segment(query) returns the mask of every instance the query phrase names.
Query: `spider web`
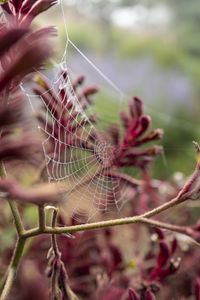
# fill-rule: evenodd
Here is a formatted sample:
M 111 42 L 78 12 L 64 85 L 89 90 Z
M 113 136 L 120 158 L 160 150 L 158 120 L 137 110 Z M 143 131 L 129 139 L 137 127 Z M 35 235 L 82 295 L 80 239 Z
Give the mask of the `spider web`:
M 58 74 L 47 91 L 40 95 L 40 99 L 45 107 L 45 122 L 44 126 L 39 128 L 44 132 L 46 138 L 43 142 L 43 147 L 46 165 L 46 169 L 49 181 L 58 182 L 58 187 L 66 190 L 66 198 L 68 213 L 70 207 L 71 214 L 79 221 L 83 219 L 87 221 L 93 217 L 98 212 L 106 212 L 115 206 L 120 211 L 124 198 L 126 189 L 117 177 L 111 177 L 109 172 L 112 167 L 112 160 L 113 146 L 105 139 L 103 134 L 93 124 L 85 111 L 76 94 L 65 62 L 61 62 L 59 66 Z M 31 103 L 33 104 L 38 96 L 32 94 L 28 94 Z M 61 121 L 63 116 L 68 117 L 69 123 L 64 125 Z M 52 106 L 52 99 L 58 99 L 58 101 Z M 50 153 L 48 144 L 52 144 L 52 149 Z M 48 124 L 52 125 L 51 130 Z M 43 100 L 48 97 L 48 101 Z M 60 111 L 59 115 L 56 114 Z
M 62 1 L 59 4 L 62 11 L 67 37 L 66 44 L 63 56 L 60 62 L 56 64 L 56 74 L 52 80 L 48 79 L 50 83 L 49 87 L 42 94 L 38 95 L 32 93 L 24 89 L 29 99 L 32 109 L 38 108 L 38 97 L 45 108 L 45 120 L 44 125 L 38 128 L 44 133 L 43 148 L 47 175 L 49 182 L 58 182 L 58 188 L 65 189 L 66 193 L 66 205 L 65 209 L 66 213 L 80 222 L 86 222 L 90 220 L 99 213 L 111 211 L 115 208 L 119 212 L 128 197 L 127 185 L 117 176 L 111 176 L 110 172 L 112 168 L 112 159 L 114 151 L 113 145 L 109 141 L 101 130 L 104 126 L 105 120 L 99 120 L 98 127 L 91 121 L 91 117 L 94 113 L 91 105 L 88 105 L 86 97 L 81 103 L 80 98 L 81 91 L 75 91 L 71 77 L 76 74 L 68 65 L 68 50 L 70 45 L 91 67 L 112 89 L 118 99 L 118 110 L 120 111 L 124 96 L 119 88 L 94 64 L 77 48 L 69 38 L 66 25 Z M 61 118 L 66 117 L 68 122 L 64 125 Z M 45 76 L 37 72 L 40 78 Z M 86 104 L 87 109 L 83 108 Z M 84 75 L 84 68 L 82 72 Z
M 64 209 L 66 213 L 80 222 L 90 220 L 100 212 L 106 212 L 115 208 L 120 211 L 122 207 L 133 195 L 126 184 L 117 177 L 109 176 L 112 169 L 112 160 L 113 146 L 101 131 L 105 126 L 106 120 L 102 119 L 98 121 L 98 128 L 91 120 L 90 115 L 94 113 L 92 106 L 89 105 L 85 111 L 83 104 L 79 99 L 79 95 L 75 90 L 71 78 L 79 75 L 70 65 L 70 46 L 83 59 L 82 68 L 82 74 L 85 75 L 84 65 L 87 64 L 93 69 L 95 76 L 100 76 L 103 81 L 111 88 L 112 92 L 119 101 L 115 103 L 118 107 L 118 112 L 124 104 L 124 99 L 129 97 L 109 78 L 70 40 L 62 0 L 59 4 L 61 10 L 66 36 L 66 43 L 63 55 L 61 61 L 55 64 L 57 71 L 48 89 L 39 97 L 45 107 L 45 122 L 44 126 L 39 128 L 44 132 L 45 138 L 43 142 L 43 146 L 47 175 L 50 182 L 58 182 L 58 188 L 66 189 L 66 205 Z M 33 110 L 38 97 L 35 94 L 27 93 Z M 63 125 L 61 121 L 63 116 L 68 116 L 74 129 L 70 130 L 68 124 Z M 51 103 L 53 98 L 58 100 L 52 107 Z M 167 122 L 170 121 L 168 116 L 162 114 L 161 119 L 168 117 Z M 61 105 L 60 114 L 55 113 Z M 51 151 L 49 151 L 49 144 L 53 145 Z M 44 101 L 45 96 L 49 101 Z M 52 125 L 50 129 L 49 124 Z

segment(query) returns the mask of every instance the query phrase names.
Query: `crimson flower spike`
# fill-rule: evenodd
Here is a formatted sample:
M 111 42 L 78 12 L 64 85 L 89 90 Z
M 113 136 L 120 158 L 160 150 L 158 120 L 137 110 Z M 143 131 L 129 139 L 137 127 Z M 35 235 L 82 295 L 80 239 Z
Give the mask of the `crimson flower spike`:
M 0 1 L 0 4 L 8 16 L 14 16 L 18 24 L 25 24 L 29 23 L 30 24 L 34 18 L 51 7 L 52 6 L 58 3 L 58 1 L 56 0 L 38 0 L 34 1 L 30 0 L 17 0 L 13 1 Z
M 195 300 L 200 300 L 200 279 L 198 276 L 195 280 L 194 284 L 194 288 Z
M 145 295 L 145 300 L 156 300 L 155 296 L 154 295 L 151 291 L 147 291 Z
M 5 32 L 0 33 L 1 38 L 0 51 L 0 56 L 4 55 L 11 47 L 21 39 L 22 39 L 24 35 L 28 33 L 28 29 L 26 28 L 22 28 L 18 27 L 20 28 L 12 28 L 9 30 L 3 31 Z
M 134 289 L 130 288 L 129 291 L 129 300 L 139 300 L 139 298 Z
M 185 184 L 179 193 L 177 197 L 178 199 L 183 201 L 188 199 L 191 200 L 196 200 L 200 198 L 200 147 L 198 143 L 197 142 L 193 142 L 197 152 L 197 161 L 196 168 L 194 172 Z

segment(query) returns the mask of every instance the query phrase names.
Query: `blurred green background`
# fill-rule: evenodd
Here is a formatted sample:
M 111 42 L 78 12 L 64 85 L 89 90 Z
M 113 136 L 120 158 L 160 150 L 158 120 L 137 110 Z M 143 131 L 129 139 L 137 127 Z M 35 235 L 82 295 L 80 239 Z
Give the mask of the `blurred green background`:
M 129 95 L 136 95 L 143 99 L 145 106 L 145 111 L 152 116 L 154 126 L 162 127 L 166 132 L 162 143 L 164 147 L 164 155 L 156 161 L 154 171 L 155 177 L 166 178 L 178 171 L 188 174 L 193 170 L 195 162 L 195 153 L 191 142 L 195 140 L 200 141 L 200 126 L 199 122 L 200 112 L 200 41 L 199 37 L 200 25 L 200 0 L 142 0 L 138 1 L 130 0 L 63 0 L 63 8 L 66 24 L 64 24 L 60 7 L 54 8 L 41 18 L 40 22 L 57 25 L 59 29 L 60 44 L 58 48 L 60 49 L 59 61 L 65 49 L 67 40 L 66 27 L 68 32 L 68 37 L 105 75 L 109 77 L 124 94 L 122 103 L 118 100 L 123 96 L 117 90 L 107 86 L 76 49 L 69 44 L 67 48 L 67 63 L 72 73 L 86 75 L 89 83 L 94 83 L 100 87 L 101 92 L 97 98 L 93 108 L 101 117 L 104 128 L 113 121 L 118 122 L 118 113 L 125 105 L 123 101 L 128 101 Z

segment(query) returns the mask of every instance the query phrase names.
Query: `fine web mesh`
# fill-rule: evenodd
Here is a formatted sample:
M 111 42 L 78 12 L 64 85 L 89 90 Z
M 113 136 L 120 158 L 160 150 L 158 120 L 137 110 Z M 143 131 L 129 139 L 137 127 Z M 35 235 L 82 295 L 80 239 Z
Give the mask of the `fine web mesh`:
M 45 108 L 45 123 L 39 128 L 43 131 L 45 138 L 43 142 L 43 147 L 46 165 L 46 170 L 49 182 L 58 182 L 58 188 L 65 189 L 66 193 L 66 213 L 81 222 L 91 220 L 98 212 L 106 212 L 115 208 L 118 212 L 125 202 L 127 191 L 126 184 L 116 176 L 111 176 L 112 164 L 112 160 L 115 150 L 102 131 L 106 121 L 102 119 L 98 119 L 98 126 L 91 121 L 91 115 L 94 115 L 94 109 L 86 102 L 89 100 L 80 101 L 80 95 L 81 91 L 76 91 L 73 85 L 72 76 L 76 77 L 78 74 L 68 64 L 70 59 L 69 50 L 70 45 L 76 53 L 84 60 L 83 66 L 87 63 L 97 75 L 110 87 L 116 101 L 115 104 L 118 108 L 118 113 L 121 109 L 124 95 L 118 87 L 93 63 L 81 51 L 69 38 L 65 18 L 62 1 L 59 3 L 61 10 L 66 32 L 66 44 L 63 56 L 60 62 L 54 65 L 57 70 L 54 80 L 49 80 L 50 84 L 41 95 L 36 95 L 26 91 L 28 97 L 33 111 L 39 97 Z M 63 117 L 68 120 L 64 125 L 62 121 Z M 45 75 L 38 72 L 39 78 Z M 81 73 L 85 75 L 84 68 Z
M 64 53 L 60 62 L 56 64 L 58 71 L 47 90 L 39 96 L 45 107 L 45 122 L 41 129 L 44 133 L 45 138 L 43 142 L 43 146 L 46 165 L 46 169 L 49 181 L 58 182 L 58 188 L 66 189 L 66 212 L 75 218 L 79 221 L 92 219 L 99 212 L 106 212 L 115 208 L 119 211 L 123 205 L 128 200 L 133 196 L 130 192 L 127 185 L 120 179 L 114 176 L 110 176 L 112 169 L 113 146 L 101 131 L 108 120 L 99 119 L 98 126 L 91 121 L 90 115 L 94 113 L 92 106 L 88 105 L 87 109 L 84 109 L 83 104 L 79 99 L 79 94 L 74 88 L 72 78 L 79 74 L 70 65 L 70 49 L 77 53 L 83 59 L 84 63 L 81 63 L 82 69 L 82 74 L 85 74 L 84 64 L 88 64 L 99 77 L 107 84 L 114 94 L 117 100 L 115 104 L 118 108 L 118 113 L 124 105 L 124 98 L 128 98 L 114 82 L 109 78 L 71 41 L 67 30 L 66 19 L 64 12 L 62 0 L 60 6 L 66 33 L 66 43 Z M 28 95 L 32 106 L 38 96 L 34 95 L 29 92 Z M 68 116 L 69 123 L 64 125 L 60 122 L 63 116 Z M 169 121 L 169 116 L 161 114 L 161 118 Z M 51 104 L 53 99 L 57 99 L 53 106 Z M 51 152 L 49 149 L 49 143 L 51 146 Z M 175 127 L 180 125 L 175 123 Z
M 46 113 L 44 126 L 39 128 L 45 133 L 46 138 L 43 142 L 43 147 L 46 163 L 46 168 L 49 181 L 58 182 L 60 188 L 66 188 L 66 199 L 72 209 L 72 215 L 81 220 L 86 211 L 87 213 L 87 219 L 92 218 L 98 211 L 108 211 L 109 206 L 113 208 L 114 205 L 118 210 L 121 208 L 125 190 L 119 179 L 110 176 L 110 171 L 112 164 L 113 147 L 96 128 L 83 108 L 84 103 L 80 103 L 79 99 L 75 92 L 65 63 L 61 62 L 60 66 L 62 69 L 58 73 L 58 78 L 55 78 L 49 89 L 39 96 L 44 105 Z M 34 103 L 34 98 L 38 96 L 29 94 L 30 103 Z M 64 125 L 61 120 L 64 116 L 69 121 Z M 49 149 L 49 144 L 53 145 L 50 152 Z

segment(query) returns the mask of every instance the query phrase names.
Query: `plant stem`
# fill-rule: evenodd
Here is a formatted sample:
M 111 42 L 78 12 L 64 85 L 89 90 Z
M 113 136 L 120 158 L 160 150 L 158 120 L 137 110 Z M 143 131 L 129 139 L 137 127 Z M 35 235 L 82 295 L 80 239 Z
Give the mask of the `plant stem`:
M 41 228 L 32 229 L 25 232 L 22 237 L 19 238 L 8 273 L 7 279 L 1 296 L 0 300 L 6 300 L 12 286 L 18 265 L 22 256 L 25 243 L 26 239 L 40 234 L 52 234 L 52 242 L 55 243 L 55 234 L 60 234 L 91 230 L 110 227 L 120 225 L 124 225 L 138 223 L 147 225 L 155 227 L 159 227 L 164 229 L 180 233 L 188 236 L 188 228 L 184 226 L 179 226 L 162 222 L 155 220 L 150 220 L 142 216 L 137 216 L 118 219 L 87 224 L 83 224 L 79 225 L 62 227 L 55 227 L 57 215 L 57 211 L 55 211 L 53 215 L 52 223 L 52 227 L 46 227 L 45 230 L 41 230 Z M 147 214 L 147 216 L 155 214 L 155 209 Z M 57 251 L 57 242 L 54 246 Z M 162 211 L 161 208 L 157 211 Z
M 149 225 L 153 227 L 157 227 L 171 231 L 182 234 L 186 235 L 190 235 L 188 233 L 188 227 L 186 226 L 181 226 L 167 223 L 158 221 L 157 220 L 153 220 L 144 218 L 141 218 L 141 223 L 144 224 Z
M 18 235 L 18 239 L 16 245 L 10 265 L 7 272 L 7 276 L 4 283 L 4 280 L 3 283 L 3 289 L 0 298 L 0 300 L 6 300 L 8 297 L 13 284 L 18 266 L 22 257 L 26 239 L 23 235 L 25 231 L 24 228 L 19 212 L 17 205 L 15 201 L 8 200 L 8 203 L 10 207 L 14 219 L 16 230 Z M 6 177 L 6 171 L 3 162 L 1 162 L 0 167 L 0 173 L 2 177 Z
M 149 218 L 158 214 L 181 203 L 185 201 L 186 201 L 186 199 L 182 199 L 178 197 L 176 197 L 171 200 L 156 208 L 152 209 L 152 210 L 145 213 L 141 215 L 141 217 L 148 218 Z
M 27 231 L 24 235 L 26 237 L 30 237 L 38 235 L 43 233 L 56 234 L 71 233 L 81 231 L 91 230 L 110 227 L 121 225 L 124 225 L 138 223 L 148 224 L 152 226 L 155 226 L 163 228 L 170 230 L 175 231 L 180 230 L 177 232 L 184 231 L 180 233 L 187 234 L 183 229 L 184 227 L 169 224 L 153 220 L 149 220 L 147 219 L 177 205 L 186 200 L 179 199 L 177 196 L 176 198 L 174 198 L 168 202 L 158 207 L 153 209 L 150 211 L 138 216 L 129 217 L 117 219 L 105 221 L 86 224 L 82 224 L 78 225 L 62 227 L 46 227 L 45 231 L 38 230 L 38 228 L 32 229 Z M 175 226 L 176 226 L 177 230 L 175 230 Z
M 14 251 L 12 259 L 10 265 L 8 269 L 8 273 L 3 289 L 2 293 L 0 297 L 0 300 L 6 300 L 8 297 L 12 287 L 15 277 L 18 266 L 22 257 L 25 244 L 26 240 L 27 239 L 23 237 L 19 237 Z
M 14 220 L 16 229 L 19 236 L 24 233 L 24 228 L 19 212 L 19 210 L 18 210 L 16 202 L 12 200 L 8 200 L 8 203 L 10 207 Z
M 38 208 L 38 214 L 39 228 L 41 231 L 45 231 L 46 225 L 46 218 L 45 209 L 44 205 L 39 205 Z
M 57 252 L 56 234 L 63 234 L 97 229 L 130 224 L 138 223 L 161 228 L 177 232 L 188 235 L 187 227 L 174 225 L 157 221 L 158 220 L 149 220 L 151 217 L 156 215 L 185 201 L 177 197 L 170 201 L 141 215 L 137 216 L 123 218 L 105 221 L 86 224 L 82 224 L 73 226 L 56 227 L 57 211 L 53 212 L 52 227 L 46 226 L 44 206 L 40 206 L 38 209 L 39 215 L 39 227 L 35 228 L 25 231 L 19 213 L 16 203 L 8 200 L 14 219 L 16 227 L 18 234 L 18 240 L 8 272 L 8 274 L 3 290 L 0 300 L 5 300 L 8 296 L 12 286 L 15 277 L 16 271 L 22 256 L 26 239 L 41 234 L 52 234 L 52 244 Z
M 17 205 L 15 202 L 16 201 L 11 200 L 7 200 L 9 205 L 14 219 L 15 225 L 18 235 L 18 236 L 22 234 L 24 231 L 23 223 L 22 222 Z M 0 164 L 0 173 L 1 177 L 6 177 L 6 172 L 5 167 L 2 161 Z
M 62 234 L 73 233 L 83 231 L 93 230 L 110 227 L 123 225 L 132 224 L 138 223 L 155 227 L 159 227 L 168 230 L 176 232 L 183 234 L 188 235 L 187 228 L 189 227 L 175 225 L 148 219 L 141 216 L 134 216 L 136 217 L 131 217 L 112 220 L 93 223 L 61 227 L 46 227 L 45 231 L 41 232 L 37 228 L 26 231 L 27 232 L 23 235 L 27 238 L 39 235 L 40 234 Z
M 60 255 L 60 253 L 57 242 L 56 235 L 53 233 L 51 237 L 51 240 L 52 246 L 55 256 L 59 257 Z M 50 228 L 54 229 L 56 226 L 57 218 L 58 214 L 58 210 L 56 207 L 54 211 L 53 210 L 52 221 L 52 227 Z
M 141 216 L 137 216 L 135 217 L 125 218 L 101 222 L 71 226 L 59 227 L 46 227 L 45 231 L 42 232 L 37 228 L 26 231 L 24 235 L 24 237 L 28 238 L 36 236 L 42 234 L 52 234 L 53 243 L 55 240 L 56 242 L 55 235 L 62 234 L 66 234 L 78 232 L 83 231 L 94 230 L 116 226 L 132 224 L 136 224 L 136 223 L 145 225 L 153 227 L 161 228 L 167 230 L 185 235 L 185 236 L 189 236 L 192 241 L 197 245 L 200 246 L 200 242 L 199 244 L 195 239 L 191 237 L 190 232 L 190 227 L 185 226 L 181 226 L 167 223 L 149 219 Z M 54 245 L 54 246 L 56 250 L 57 244 Z

